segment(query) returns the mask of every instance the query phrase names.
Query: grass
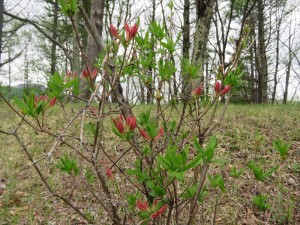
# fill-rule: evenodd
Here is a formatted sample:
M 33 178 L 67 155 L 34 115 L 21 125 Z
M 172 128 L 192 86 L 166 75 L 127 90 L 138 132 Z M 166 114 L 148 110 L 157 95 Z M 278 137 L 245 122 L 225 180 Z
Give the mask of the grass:
M 209 197 L 203 201 L 203 217 L 206 218 L 204 223 L 210 225 L 216 202 L 218 198 L 216 224 L 263 224 L 267 221 L 271 224 L 300 224 L 300 181 L 299 177 L 300 169 L 300 105 L 231 105 L 229 107 L 224 122 L 216 129 L 216 134 L 219 141 L 216 158 L 223 160 L 218 164 L 213 164 L 208 173 L 212 176 L 221 173 L 224 179 L 226 192 L 222 194 L 221 191 L 208 185 Z M 0 193 L 0 224 L 73 224 L 80 221 L 77 215 L 64 204 L 56 199 L 51 197 L 27 159 L 25 154 L 13 137 L 0 134 L 0 177 L 7 188 Z M 20 130 L 22 138 L 28 146 L 32 155 L 36 159 L 49 151 L 54 139 L 33 131 L 24 125 Z M 67 181 L 68 175 L 57 171 L 55 164 L 47 159 L 39 164 L 46 175 L 51 187 L 66 195 L 74 184 Z M 77 204 L 92 216 L 100 216 L 105 214 L 91 202 L 91 196 L 87 195 L 81 186 L 77 185 L 74 192 Z M 53 131 L 59 132 L 68 121 L 72 110 L 68 107 L 64 111 L 57 107 L 49 110 L 48 117 Z M 255 180 L 253 172 L 249 170 L 248 164 L 251 159 L 261 163 L 265 170 L 279 164 L 279 168 L 273 175 L 262 182 Z M 10 110 L 7 106 L 0 104 L 0 129 L 7 131 L 16 126 L 20 120 Z M 123 143 L 115 138 L 110 131 L 110 123 L 106 123 L 107 129 L 103 140 L 107 145 L 107 150 L 112 157 L 116 157 L 125 148 Z M 286 162 L 282 162 L 279 154 L 273 149 L 272 142 L 277 139 L 281 139 L 291 144 Z M 266 195 L 270 209 L 263 211 L 252 202 L 253 196 Z M 73 141 L 72 136 L 78 135 L 80 128 L 80 118 L 75 122 L 75 128 L 68 133 L 68 140 Z M 62 145 L 56 150 L 53 158 L 57 158 L 64 154 L 72 155 L 70 151 Z M 229 175 L 233 167 L 243 171 L 238 179 Z M 102 157 L 101 162 L 104 168 L 110 162 Z M 137 111 L 142 111 L 149 106 L 139 106 Z M 101 224 L 109 224 L 104 217 Z M 120 174 L 116 174 L 117 179 L 124 179 Z

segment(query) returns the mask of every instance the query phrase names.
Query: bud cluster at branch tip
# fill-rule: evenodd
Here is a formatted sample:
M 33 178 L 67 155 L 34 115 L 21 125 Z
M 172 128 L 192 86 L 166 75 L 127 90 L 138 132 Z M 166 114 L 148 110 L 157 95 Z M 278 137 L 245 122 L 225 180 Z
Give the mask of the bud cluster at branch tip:
M 150 208 L 147 202 L 144 202 L 140 200 L 137 200 L 136 203 L 137 207 L 142 211 L 146 212 L 150 212 L 151 214 L 150 217 L 152 219 L 156 219 L 161 215 L 164 213 L 167 208 L 167 204 L 165 204 L 160 208 L 156 211 L 154 213 L 152 210 L 154 210 L 154 209 L 157 205 L 158 204 L 158 200 L 155 200 L 153 203 L 152 207 Z M 151 211 L 153 212 L 152 214 Z
M 136 35 L 137 34 L 138 26 L 139 25 L 135 24 L 132 26 L 131 27 L 128 23 L 124 22 L 124 25 L 126 36 L 124 41 L 122 37 L 121 37 L 116 28 L 113 24 L 110 24 L 110 31 L 113 37 L 117 38 L 119 40 L 124 42 L 128 42 L 133 39 Z
M 203 88 L 203 86 L 200 86 L 198 87 L 191 91 L 193 92 L 192 93 L 191 92 L 192 96 L 198 97 L 202 94 Z
M 112 118 L 112 120 L 119 133 L 122 134 L 129 132 L 133 132 L 136 127 L 136 118 L 134 116 L 130 116 L 126 117 L 126 121 L 123 116 L 124 115 L 120 115 L 117 119 Z
M 227 85 L 223 88 L 225 89 L 222 89 L 222 85 L 220 80 L 216 81 L 216 82 L 214 86 L 214 88 L 216 95 L 221 95 L 221 96 L 226 94 L 227 93 L 231 90 L 231 85 Z
M 91 69 L 87 68 L 89 69 L 84 69 L 82 72 L 82 77 L 86 79 L 90 78 L 91 79 L 97 78 L 96 77 L 98 73 L 98 70 L 96 69 L 93 70 L 93 72 L 91 72 Z
M 164 133 L 164 129 L 162 128 L 160 128 L 157 135 L 154 137 L 150 137 L 150 136 L 145 130 L 141 129 L 140 128 L 140 132 L 141 136 L 148 140 L 153 141 L 153 140 L 155 141 L 159 139 L 163 134 Z
M 34 107 L 36 108 L 39 103 L 42 102 L 47 105 L 45 109 L 46 109 L 50 108 L 54 106 L 56 102 L 56 97 L 52 98 L 49 102 L 48 97 L 47 95 L 40 95 L 42 96 L 37 97 L 39 96 L 34 96 Z

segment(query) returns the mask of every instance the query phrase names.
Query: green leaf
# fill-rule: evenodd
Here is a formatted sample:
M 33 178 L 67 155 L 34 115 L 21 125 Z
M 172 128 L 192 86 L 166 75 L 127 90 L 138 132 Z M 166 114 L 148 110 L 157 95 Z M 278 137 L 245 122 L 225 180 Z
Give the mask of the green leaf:
M 181 67 L 183 76 L 187 77 L 190 80 L 197 78 L 197 77 L 199 73 L 200 67 L 198 66 L 196 66 L 190 63 L 188 58 L 184 58 L 186 59 L 182 59 L 181 63 Z
M 130 211 L 133 210 L 136 206 L 136 202 L 139 198 L 140 200 L 141 195 L 140 192 L 137 192 L 135 195 L 131 193 L 127 193 L 125 196 L 128 204 L 129 205 L 129 209 Z
M 61 157 L 59 162 L 56 165 L 56 167 L 62 171 L 72 175 L 73 173 L 76 177 L 79 173 L 79 169 L 76 164 L 76 160 L 74 159 L 69 158 L 66 154 L 65 156 Z
M 27 105 L 22 100 L 15 96 L 14 99 L 15 104 L 21 109 L 23 114 L 27 114 L 27 113 L 29 110 Z
M 150 188 L 152 191 L 150 193 L 151 196 L 156 197 L 163 196 L 167 193 L 166 192 L 161 186 L 157 185 L 152 181 L 147 181 L 146 184 L 146 186 Z
M 150 120 L 150 117 L 151 109 L 149 109 L 145 112 L 141 112 L 143 113 L 139 114 L 138 119 L 138 123 L 142 126 L 149 124 Z
M 230 171 L 230 176 L 237 178 L 239 178 L 244 171 L 243 169 L 239 170 L 238 170 L 235 166 L 231 168 Z
M 224 182 L 222 175 L 219 174 L 217 175 L 214 177 L 213 177 L 209 175 L 208 176 L 209 181 L 212 186 L 212 187 L 216 188 L 214 187 L 219 187 L 222 192 L 226 192 Z
M 161 156 L 157 156 L 157 159 L 160 164 L 166 169 L 170 170 L 172 167 L 171 161 L 170 163 L 169 160 L 160 155 Z
M 187 170 L 193 168 L 194 168 L 199 165 L 202 161 L 202 155 L 199 155 L 193 159 L 190 163 L 185 166 L 185 170 Z
M 285 141 L 278 139 L 280 140 L 277 140 L 273 141 L 273 145 L 274 149 L 278 152 L 283 160 L 286 159 L 288 151 L 291 146 L 291 144 L 288 144 L 284 142 Z
M 149 28 L 149 32 L 152 33 L 160 42 L 165 36 L 164 27 L 156 22 L 157 21 L 153 21 L 150 25 Z
M 259 164 L 254 163 L 256 162 L 250 161 L 248 164 L 248 166 L 253 172 L 256 179 L 260 181 L 264 181 L 267 177 L 271 176 L 273 172 L 275 172 L 278 168 L 278 166 L 272 167 L 269 171 L 265 172 L 263 170 L 262 166 Z
M 87 132 L 92 134 L 94 137 L 96 134 L 96 126 L 94 122 L 89 122 L 89 123 L 84 125 L 86 126 L 84 127 Z
M 178 180 L 183 181 L 184 179 L 184 175 L 185 171 L 175 171 L 169 170 L 168 172 L 171 178 L 172 177 L 176 177 Z
M 96 180 L 96 179 L 91 169 L 87 169 L 85 172 L 85 177 L 87 180 L 89 184 L 91 184 L 95 182 Z
M 61 76 L 56 70 L 55 72 L 50 78 L 47 84 L 48 86 L 48 95 L 52 97 L 56 97 L 58 100 L 63 98 L 65 94 L 64 93 L 65 90 L 63 76 Z
M 253 200 L 253 202 L 260 210 L 265 211 L 270 208 L 270 206 L 267 202 L 268 196 L 266 195 L 260 194 L 258 195 L 253 197 L 252 202 Z

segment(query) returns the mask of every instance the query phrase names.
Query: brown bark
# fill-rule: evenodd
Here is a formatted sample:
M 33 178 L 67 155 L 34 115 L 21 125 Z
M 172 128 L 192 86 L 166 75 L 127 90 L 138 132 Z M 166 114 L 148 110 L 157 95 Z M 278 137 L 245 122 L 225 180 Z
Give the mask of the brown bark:
M 190 42 L 189 37 L 190 39 L 190 23 L 189 19 L 190 9 L 190 0 L 184 0 L 184 5 L 183 20 L 184 20 L 182 29 L 183 37 L 183 42 L 182 55 L 183 59 L 189 59 Z M 185 99 L 188 97 L 188 93 L 192 92 L 191 91 L 191 88 L 189 88 L 190 84 L 190 82 L 186 77 L 182 75 L 182 92 L 184 96 L 184 100 Z
M 258 0 L 258 65 L 257 63 L 258 67 L 257 69 L 258 73 L 258 102 L 261 103 L 266 103 L 268 100 L 267 92 L 268 88 L 268 66 L 266 53 L 265 32 L 265 28 L 264 24 L 265 20 L 264 13 L 264 1 L 262 0 Z
M 100 37 L 102 37 L 103 25 L 104 5 L 104 0 L 95 0 L 92 2 L 91 9 L 90 18 L 90 22 L 94 24 Z M 94 65 L 100 52 L 100 46 L 99 46 L 91 33 L 89 33 L 88 36 L 87 47 L 86 51 L 87 63 L 86 67 L 91 69 L 92 72 L 94 68 Z M 91 94 L 89 90 L 87 89 L 85 93 L 81 97 L 88 99 L 90 95 Z M 81 87 L 85 87 L 88 85 L 87 80 L 82 80 L 81 85 Z

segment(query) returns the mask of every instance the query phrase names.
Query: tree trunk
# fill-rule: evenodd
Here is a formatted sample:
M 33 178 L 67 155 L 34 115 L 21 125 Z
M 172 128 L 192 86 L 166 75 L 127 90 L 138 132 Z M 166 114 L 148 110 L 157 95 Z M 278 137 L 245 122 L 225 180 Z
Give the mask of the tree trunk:
M 277 26 L 276 27 L 277 31 L 276 32 L 276 57 L 275 64 L 274 81 L 274 85 L 272 95 L 272 104 L 274 104 L 276 95 L 278 81 L 277 79 L 279 63 L 279 49 L 280 33 L 280 21 L 279 21 Z
M 283 104 L 285 104 L 287 103 L 288 93 L 288 89 L 290 77 L 291 68 L 292 64 L 293 56 L 292 43 L 292 39 L 291 41 L 293 34 L 292 36 L 291 27 L 291 23 L 290 25 L 289 35 L 288 44 L 288 56 L 287 69 L 285 83 L 285 87 L 283 99 Z M 295 33 L 294 31 L 293 33 Z
M 73 27 L 73 44 L 71 66 L 71 71 L 76 73 L 79 77 L 81 72 L 80 59 L 80 50 L 79 45 L 77 41 L 76 36 L 75 29 L 78 30 L 80 30 L 77 28 L 79 28 L 78 24 L 79 22 L 78 13 L 77 11 L 74 15 L 73 20 L 74 18 L 74 22 L 75 30 Z
M 153 73 L 153 69 L 151 66 L 149 69 L 150 73 L 149 73 L 151 77 L 148 78 L 148 81 L 150 81 L 146 83 L 146 87 L 147 91 L 146 98 L 147 104 L 151 104 L 152 102 L 153 91 L 153 87 L 155 84 L 155 76 L 153 76 L 152 71 Z M 152 15 L 151 22 L 153 23 L 155 20 L 155 0 L 152 0 Z M 154 46 L 153 44 L 151 51 L 154 52 Z M 152 43 L 153 41 L 153 35 L 152 33 L 151 37 Z M 154 55 L 153 57 L 155 57 Z
M 106 0 L 94 0 L 92 3 L 91 8 L 91 12 L 90 19 L 91 23 L 94 23 L 97 29 L 97 31 L 100 37 L 102 37 L 103 25 L 104 5 L 104 1 Z M 101 50 L 98 46 L 92 35 L 89 32 L 88 37 L 86 53 L 87 61 L 87 65 L 84 65 L 92 72 L 100 51 Z M 86 99 L 90 97 L 91 92 L 87 89 L 83 96 L 80 96 Z M 82 79 L 81 86 L 81 87 L 85 87 L 88 85 L 87 80 Z
M 268 100 L 267 92 L 268 90 L 268 68 L 266 52 L 265 33 L 264 24 L 265 20 L 264 15 L 264 1 L 262 0 L 258 0 L 258 94 L 259 92 L 258 99 L 259 103 L 266 103 Z
M 4 4 L 4 0 L 0 0 L 0 64 L 1 66 L 1 62 L 2 46 L 2 36 L 3 20 Z
M 57 40 L 57 35 L 58 17 L 58 0 L 55 0 L 53 3 L 53 19 L 52 36 L 53 40 Z M 56 48 L 57 46 L 55 42 L 52 42 L 51 51 L 51 61 L 50 70 L 50 74 L 53 75 L 56 69 L 57 58 L 56 57 Z
M 200 0 L 196 1 L 197 12 L 196 23 L 196 29 L 194 37 L 194 45 L 192 57 L 192 63 L 201 66 L 200 72 L 199 77 L 200 75 L 200 81 L 201 83 L 204 79 L 204 67 L 205 61 L 207 54 L 207 45 L 210 28 L 213 15 L 213 10 L 215 6 L 216 2 L 216 0 Z M 198 85 L 197 82 L 193 82 L 193 84 Z
M 183 40 L 182 55 L 183 59 L 189 59 L 190 42 L 189 37 L 190 39 L 190 23 L 189 19 L 190 9 L 190 0 L 184 0 L 184 4 L 183 19 L 184 20 L 182 30 L 183 36 Z M 188 94 L 191 91 L 189 87 L 190 85 L 190 81 L 185 76 L 181 75 L 182 77 L 182 87 L 183 99 L 187 99 L 188 95 Z

